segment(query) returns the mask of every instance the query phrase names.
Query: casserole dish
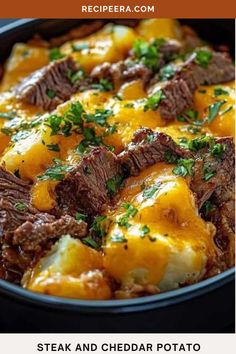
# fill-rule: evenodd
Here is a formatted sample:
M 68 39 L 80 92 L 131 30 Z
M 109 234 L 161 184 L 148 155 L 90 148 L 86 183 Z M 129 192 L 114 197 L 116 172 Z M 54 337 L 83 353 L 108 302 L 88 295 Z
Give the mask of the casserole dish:
M 231 269 L 219 275 L 186 288 L 162 294 L 139 299 L 123 300 L 95 301 L 97 302 L 61 299 L 31 293 L 11 284 L 0 281 L 2 297 L 1 303 L 3 314 L 6 310 L 6 315 L 1 316 L 3 330 L 8 331 L 79 332 L 123 332 L 196 332 L 222 331 L 224 327 L 231 323 L 234 311 L 234 286 L 233 279 L 235 270 Z M 78 20 L 22 20 L 3 29 L 1 33 L 2 40 L 0 46 L 7 42 L 6 47 L 0 47 L 1 51 L 6 57 L 13 43 L 17 41 L 23 41 L 28 39 L 28 34 L 38 32 L 51 37 L 74 26 Z M 207 20 L 200 21 L 192 20 L 191 25 L 201 34 L 203 38 L 217 44 L 224 43 L 229 44 L 233 53 L 233 21 L 210 21 L 211 30 L 207 39 L 208 32 L 206 26 L 210 24 Z M 222 299 L 226 300 L 222 306 Z M 232 42 L 226 42 L 231 38 Z M 211 38 L 213 33 L 215 37 Z

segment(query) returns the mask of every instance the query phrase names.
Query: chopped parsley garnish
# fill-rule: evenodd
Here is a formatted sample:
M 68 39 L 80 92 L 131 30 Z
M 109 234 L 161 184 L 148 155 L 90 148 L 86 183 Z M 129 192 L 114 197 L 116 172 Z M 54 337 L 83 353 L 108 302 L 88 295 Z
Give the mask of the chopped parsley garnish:
M 139 209 L 137 209 L 129 203 L 124 203 L 123 206 L 126 210 L 125 216 L 124 214 L 118 221 L 118 225 L 122 227 L 129 228 L 131 225 L 128 221 L 130 217 L 134 217 L 137 214 L 138 210 Z
M 113 90 L 113 83 L 106 79 L 100 79 L 99 83 L 95 83 L 91 85 L 92 90 L 93 89 L 97 89 L 104 92 Z
M 48 149 L 48 150 L 56 152 L 60 152 L 60 148 L 58 144 L 48 144 L 46 145 Z
M 203 180 L 208 181 L 213 177 L 216 175 L 216 171 L 211 169 L 211 166 L 207 163 L 205 163 L 203 169 L 202 173 L 203 179 Z
M 91 231 L 93 231 L 97 236 L 101 238 L 105 236 L 106 235 L 106 231 L 105 230 L 102 226 L 103 222 L 108 218 L 105 216 L 106 215 L 96 216 L 92 224 Z
M 123 234 L 122 234 L 115 233 L 111 235 L 110 240 L 115 243 L 127 243 L 128 241 Z
M 178 137 L 179 143 L 179 145 L 184 148 L 186 149 L 190 148 L 188 147 L 189 141 L 186 137 L 180 137 L 179 139 Z
M 229 95 L 229 92 L 225 90 L 220 87 L 216 88 L 214 90 L 214 96 L 217 97 L 221 95 Z
M 146 99 L 146 102 L 144 106 L 144 112 L 148 111 L 149 109 L 154 111 L 157 110 L 158 107 L 162 99 L 166 98 L 165 97 L 163 94 L 162 90 L 159 90 L 156 92 L 151 96 Z
M 155 71 L 158 69 L 159 65 L 160 54 L 159 49 L 160 45 L 161 45 L 166 42 L 165 41 L 164 39 L 157 39 L 149 43 L 141 39 L 139 39 L 134 42 L 133 48 L 133 52 L 136 58 L 140 61 L 151 70 Z
M 114 114 L 112 110 L 104 109 L 96 109 L 94 114 L 85 114 L 85 119 L 87 123 L 89 123 L 93 122 L 101 126 L 106 126 L 107 124 L 107 119 Z
M 161 183 L 162 182 L 158 182 L 153 185 L 149 187 L 144 189 L 142 194 L 144 198 L 148 199 L 153 197 L 158 190 L 160 189 Z
M 207 92 L 206 90 L 202 89 L 203 90 L 198 90 L 199 93 L 204 94 Z
M 208 111 L 207 122 L 210 123 L 216 118 L 219 113 L 219 111 L 221 107 L 225 102 L 224 100 L 222 101 L 218 101 L 208 107 Z
M 127 103 L 123 106 L 126 108 L 133 108 L 134 106 L 134 104 L 132 103 Z
M 196 52 L 195 62 L 202 67 L 206 69 L 207 68 L 208 68 L 209 63 L 212 58 L 213 55 L 211 51 L 204 49 L 198 49 Z
M 51 99 L 55 98 L 57 94 L 56 93 L 54 90 L 48 89 L 46 92 L 47 96 Z
M 221 144 L 218 143 L 214 144 L 210 149 L 210 153 L 211 151 L 212 156 L 219 158 L 221 158 L 224 151 L 225 151 L 226 147 L 226 145 L 225 144 Z
M 170 150 L 166 150 L 168 151 L 165 151 L 164 156 L 165 161 L 168 163 L 172 164 L 177 162 L 178 158 L 178 156 Z
M 75 217 L 75 219 L 78 221 L 82 221 L 80 220 L 85 221 L 87 217 L 88 216 L 79 212 L 76 212 Z
M 193 124 L 200 125 L 204 122 L 198 120 L 198 111 L 192 109 L 188 109 L 181 115 L 179 115 L 176 117 L 179 122 L 187 122 Z
M 28 130 L 23 130 L 16 133 L 17 134 L 12 135 L 11 140 L 14 142 L 21 141 L 19 140 L 25 139 L 32 133 Z
M 58 48 L 52 48 L 49 52 L 49 57 L 50 61 L 52 61 L 60 59 L 64 57 L 65 55 L 61 53 L 60 49 Z
M 28 205 L 26 203 L 20 202 L 18 202 L 14 205 L 17 210 L 20 211 L 24 212 L 25 211 L 28 209 Z
M 150 228 L 146 225 L 143 226 L 139 228 L 141 229 L 138 231 L 140 231 L 140 235 L 142 238 L 146 236 L 144 235 L 146 235 L 150 232 Z
M 205 215 L 208 215 L 214 208 L 213 203 L 212 205 L 211 201 L 207 200 L 209 201 L 206 201 L 203 205 L 203 209 L 205 213 Z
M 85 238 L 82 238 L 82 242 L 87 245 L 95 249 L 98 249 L 99 247 L 96 241 L 90 236 L 89 236 Z
M 190 158 L 191 159 L 179 159 L 177 163 L 177 166 L 173 169 L 173 173 L 177 175 L 182 176 L 184 177 L 188 175 L 191 176 L 193 175 L 193 170 L 194 160 Z
M 52 160 L 54 161 L 55 165 L 51 167 L 50 167 L 45 171 L 43 175 L 39 176 L 38 177 L 39 180 L 53 180 L 60 181 L 64 179 L 66 173 L 72 171 L 73 167 L 72 166 L 62 165 L 60 160 L 56 159 Z
M 72 85 L 77 81 L 80 81 L 85 78 L 85 72 L 82 68 L 77 71 L 78 72 L 74 72 L 70 70 L 69 70 L 67 74 L 68 79 Z
M 215 143 L 215 139 L 213 137 L 205 135 L 206 136 L 204 136 L 190 140 L 189 139 L 188 145 L 188 149 L 192 151 L 196 152 L 201 149 L 205 147 L 210 146 L 210 147 L 214 145 Z
M 12 114 L 14 113 L 10 113 L 0 112 L 0 118 L 6 119 L 7 120 L 11 120 L 15 118 L 16 117 Z
M 227 113 L 233 109 L 233 106 L 230 106 L 228 107 L 224 110 L 220 112 L 220 115 L 223 115 Z
M 113 196 L 121 187 L 124 177 L 122 174 L 117 174 L 112 178 L 108 179 L 107 184 L 106 182 L 106 187 L 109 195 Z
M 73 43 L 71 46 L 71 47 L 74 52 L 78 52 L 83 50 L 85 49 L 89 49 L 89 47 L 88 43 Z
M 169 64 L 169 65 L 164 66 L 160 71 L 159 77 L 161 81 L 166 81 L 172 78 L 175 74 L 175 69 L 173 65 Z

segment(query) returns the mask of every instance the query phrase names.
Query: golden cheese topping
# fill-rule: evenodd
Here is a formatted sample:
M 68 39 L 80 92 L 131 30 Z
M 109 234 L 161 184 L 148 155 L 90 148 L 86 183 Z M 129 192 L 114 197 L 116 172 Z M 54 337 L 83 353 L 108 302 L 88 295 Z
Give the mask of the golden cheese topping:
M 112 89 L 88 89 L 75 94 L 67 101 L 50 113 L 31 105 L 24 104 L 15 98 L 11 89 L 24 78 L 49 63 L 51 50 L 33 45 L 18 43 L 13 47 L 12 52 L 5 66 L 4 76 L 0 85 L 0 163 L 9 171 L 32 183 L 31 203 L 40 211 L 48 212 L 56 206 L 54 189 L 61 179 L 59 166 L 67 167 L 76 166 L 80 161 L 85 149 L 86 144 L 106 146 L 117 154 L 124 150 L 131 141 L 136 131 L 141 128 L 147 128 L 168 134 L 176 143 L 186 147 L 189 140 L 205 135 L 214 136 L 234 136 L 235 122 L 235 82 L 230 82 L 217 85 L 199 87 L 194 94 L 192 108 L 168 123 L 160 117 L 160 111 L 146 106 L 151 94 L 139 79 L 127 82 L 116 81 Z M 126 179 L 125 184 L 117 198 L 115 206 L 106 210 L 102 216 L 102 226 L 106 232 L 100 252 L 67 235 L 63 236 L 39 262 L 34 269 L 27 271 L 22 281 L 23 286 L 31 290 L 47 294 L 86 299 L 105 299 L 137 296 L 148 288 L 148 292 L 164 291 L 176 288 L 185 284 L 197 282 L 205 275 L 207 263 L 213 261 L 216 256 L 216 250 L 214 242 L 215 228 L 212 224 L 204 221 L 199 215 L 194 196 L 189 187 L 188 179 L 173 174 L 173 164 L 159 163 L 141 172 L 139 176 Z M 115 63 L 126 58 L 136 40 L 151 40 L 159 38 L 174 39 L 183 43 L 183 34 L 179 22 L 171 19 L 152 19 L 141 21 L 136 28 L 110 24 L 93 34 L 81 39 L 68 41 L 55 50 L 61 57 L 71 55 L 88 75 L 95 66 L 106 62 Z M 73 121 L 82 116 L 79 112 L 83 112 L 83 129 Z M 114 294 L 110 279 L 120 286 L 120 290 Z M 69 123 L 64 118 L 69 114 L 72 118 Z M 40 178 L 48 173 L 49 178 Z
M 137 177 L 129 178 L 122 192 L 117 206 L 106 214 L 108 218 L 109 226 L 104 248 L 105 255 L 104 260 L 105 266 L 116 280 L 125 285 L 131 276 L 136 277 L 139 268 L 146 277 L 145 282 L 149 284 L 155 284 L 167 289 L 169 285 L 169 264 L 174 257 L 180 257 L 173 278 L 182 282 L 182 264 L 187 264 L 186 281 L 188 277 L 195 279 L 204 273 L 207 259 L 214 257 L 215 247 L 213 242 L 214 226 L 203 221 L 199 215 L 193 196 L 185 179 L 177 176 L 172 172 L 173 166 L 160 163 L 146 169 Z

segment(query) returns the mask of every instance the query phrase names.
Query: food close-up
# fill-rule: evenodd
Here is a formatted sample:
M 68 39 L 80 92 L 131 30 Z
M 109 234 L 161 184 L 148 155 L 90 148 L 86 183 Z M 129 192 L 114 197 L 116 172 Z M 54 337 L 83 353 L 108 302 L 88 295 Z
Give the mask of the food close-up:
M 213 277 L 233 267 L 235 258 L 234 218 L 235 108 L 235 67 L 228 45 L 216 45 L 206 41 L 192 28 L 174 19 L 149 19 L 140 21 L 106 22 L 98 20 L 74 28 L 62 35 L 46 38 L 35 33 L 30 40 L 13 45 L 10 55 L 0 67 L 0 278 L 36 293 L 85 300 L 123 300 L 159 294 L 191 285 Z

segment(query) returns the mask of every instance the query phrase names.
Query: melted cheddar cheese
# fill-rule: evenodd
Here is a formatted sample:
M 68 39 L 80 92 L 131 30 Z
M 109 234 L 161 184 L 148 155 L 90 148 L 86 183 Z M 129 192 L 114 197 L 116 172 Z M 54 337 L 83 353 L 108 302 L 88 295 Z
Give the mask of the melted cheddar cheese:
M 141 291 L 150 285 L 156 291 L 165 291 L 196 282 L 203 278 L 208 263 L 215 259 L 217 251 L 213 240 L 216 230 L 212 223 L 204 221 L 199 214 L 188 180 L 173 173 L 174 164 L 158 163 L 141 172 L 139 176 L 127 178 L 116 200 L 116 204 L 103 212 L 105 235 L 100 252 L 67 235 L 63 236 L 54 245 L 50 251 L 43 256 L 35 267 L 25 273 L 21 284 L 27 289 L 52 295 L 94 300 L 139 296 L 131 290 L 140 286 Z M 50 212 L 56 205 L 55 188 L 59 181 L 39 178 L 58 161 L 71 168 L 79 163 L 83 154 L 79 149 L 80 144 L 86 139 L 85 132 L 73 127 L 68 135 L 53 131 L 53 126 L 47 123 L 50 116 L 64 117 L 74 104 L 79 103 L 86 114 L 95 114 L 100 111 L 107 114 L 105 124 L 98 124 L 94 121 L 83 122 L 85 127 L 92 130 L 97 137 L 102 137 L 102 144 L 108 147 L 117 154 L 124 150 L 131 142 L 136 131 L 141 128 L 148 128 L 154 131 L 166 133 L 178 144 L 183 144 L 187 141 L 204 135 L 213 136 L 234 136 L 235 124 L 235 82 L 230 82 L 218 85 L 199 87 L 194 94 L 192 111 L 197 117 L 197 122 L 178 117 L 169 123 L 161 118 L 159 110 L 144 109 L 150 94 L 139 79 L 127 82 L 116 82 L 113 89 L 109 90 L 90 89 L 77 93 L 50 113 L 31 105 L 26 105 L 16 99 L 12 90 L 21 80 L 50 62 L 50 49 L 19 43 L 14 45 L 10 56 L 5 65 L 4 75 L 0 85 L 0 163 L 9 171 L 32 183 L 31 203 L 41 212 Z M 73 39 L 56 48 L 62 56 L 71 55 L 88 75 L 96 66 L 105 62 L 116 63 L 126 58 L 136 40 L 152 40 L 158 38 L 168 38 L 183 41 L 183 35 L 179 21 L 169 19 L 142 20 L 135 29 L 119 25 L 109 24 L 93 34 L 81 39 Z M 120 285 L 120 291 L 113 292 L 114 283 Z M 212 109 L 215 114 L 209 119 Z M 160 86 L 158 82 L 154 90 Z

